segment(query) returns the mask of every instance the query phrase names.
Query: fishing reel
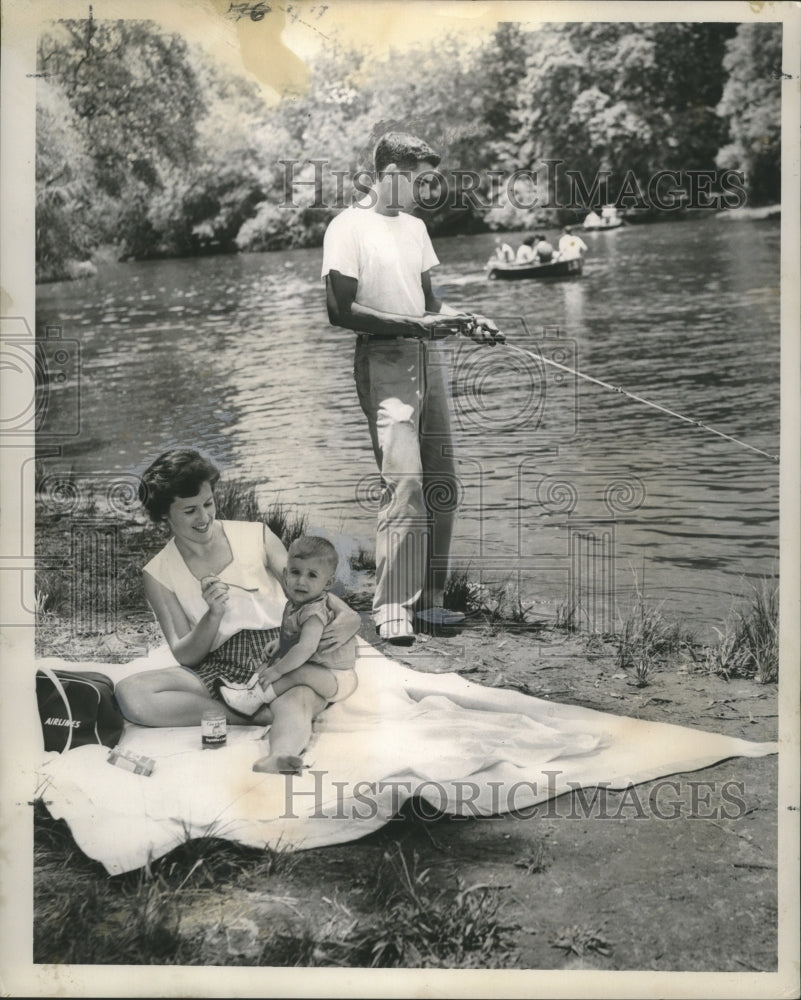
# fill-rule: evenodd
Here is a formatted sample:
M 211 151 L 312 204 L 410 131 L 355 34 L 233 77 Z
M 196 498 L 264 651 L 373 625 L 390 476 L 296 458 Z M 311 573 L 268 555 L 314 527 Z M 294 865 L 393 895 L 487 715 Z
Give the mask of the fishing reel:
M 462 326 L 460 334 L 469 338 L 475 342 L 493 346 L 497 344 L 504 344 L 506 340 L 505 336 L 492 321 L 483 317 L 470 314 L 467 318 L 462 320 Z
M 429 339 L 435 340 L 454 335 L 463 336 L 477 343 L 492 346 L 505 343 L 506 339 L 504 335 L 493 322 L 485 317 L 466 313 L 445 314 L 439 313 L 436 317 L 435 322 L 429 327 L 428 334 Z

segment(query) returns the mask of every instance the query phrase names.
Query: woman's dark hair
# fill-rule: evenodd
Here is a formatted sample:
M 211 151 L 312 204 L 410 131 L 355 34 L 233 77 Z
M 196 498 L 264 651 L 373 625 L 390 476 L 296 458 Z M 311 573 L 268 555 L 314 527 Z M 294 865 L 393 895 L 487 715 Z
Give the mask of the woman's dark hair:
M 538 237 L 534 236 L 529 236 L 523 240 L 523 245 L 529 246 L 533 246 Z
M 165 518 L 173 501 L 177 498 L 193 497 L 199 493 L 203 483 L 208 482 L 213 489 L 220 477 L 219 470 L 207 459 L 198 452 L 191 449 L 176 449 L 164 453 L 157 458 L 142 475 L 138 493 L 140 500 L 152 521 L 158 523 Z

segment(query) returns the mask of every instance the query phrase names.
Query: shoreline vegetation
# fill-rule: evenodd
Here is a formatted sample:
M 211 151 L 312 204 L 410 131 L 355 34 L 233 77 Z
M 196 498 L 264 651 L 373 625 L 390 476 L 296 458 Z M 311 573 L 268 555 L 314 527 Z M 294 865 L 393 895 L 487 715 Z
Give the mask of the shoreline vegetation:
M 36 495 L 36 654 L 74 659 L 131 659 L 163 641 L 141 585 L 141 568 L 163 545 L 167 536 L 148 521 L 130 497 L 121 507 L 85 485 L 82 497 L 68 475 L 53 483 L 40 478 Z M 589 644 L 603 642 L 614 648 L 618 668 L 633 672 L 638 687 L 644 687 L 653 668 L 671 658 L 686 656 L 697 668 L 729 678 L 750 678 L 763 685 L 778 682 L 778 580 L 768 577 L 750 585 L 750 594 L 734 603 L 727 619 L 712 626 L 720 639 L 711 646 L 697 642 L 692 632 L 665 617 L 658 603 L 641 591 L 635 578 L 636 599 L 619 616 L 615 634 L 588 633 L 582 626 L 582 608 L 558 605 L 552 620 L 534 618 L 525 603 L 531 596 L 518 594 L 504 579 L 478 584 L 468 569 L 450 575 L 445 592 L 445 607 L 466 613 L 468 626 L 563 636 L 584 636 Z M 222 478 L 216 489 L 218 518 L 232 520 L 263 521 L 287 545 L 308 530 L 308 514 L 282 502 L 274 502 L 263 512 L 258 504 L 256 483 Z M 351 584 L 337 589 L 358 610 L 369 612 L 375 561 L 371 550 L 361 547 L 348 557 Z M 75 526 L 111 544 L 108 555 L 83 568 L 75 550 Z
M 227 70 L 203 49 L 149 21 L 93 20 L 56 20 L 42 32 L 37 46 L 36 277 L 41 282 L 90 277 L 103 261 L 145 260 L 318 246 L 336 205 L 349 202 L 355 178 L 372 170 L 371 153 L 379 134 L 394 129 L 420 132 L 443 153 L 443 179 L 453 197 L 424 216 L 433 236 L 579 224 L 587 212 L 609 201 L 628 213 L 631 222 L 673 220 L 725 205 L 724 216 L 757 217 L 780 199 L 781 23 L 552 23 L 531 32 L 512 22 L 468 41 L 455 35 L 380 57 L 343 44 L 322 51 L 311 61 L 309 89 L 268 106 L 252 77 Z
M 614 899 L 614 885 L 631 880 L 631 867 L 673 854 L 679 838 L 684 852 L 697 852 L 697 831 L 681 832 L 677 823 L 648 823 L 644 860 L 619 854 L 626 800 L 609 792 L 619 809 L 617 823 L 597 823 L 593 816 L 569 823 L 510 815 L 466 821 L 405 810 L 393 824 L 354 843 L 294 853 L 271 847 L 255 851 L 210 835 L 190 841 L 138 872 L 112 877 L 78 850 L 64 822 L 52 820 L 41 800 L 34 804 L 35 961 L 53 963 L 468 968 L 626 968 L 761 969 L 775 968 L 775 881 L 775 777 L 770 760 L 725 763 L 700 775 L 725 780 L 751 773 L 745 818 L 704 824 L 704 836 L 721 839 L 717 852 L 670 875 L 671 892 L 658 898 L 661 912 L 709 890 L 699 883 L 699 866 L 719 870 L 721 857 L 744 837 L 758 848 L 757 857 L 738 860 L 714 890 L 719 906 L 741 913 L 738 892 L 749 891 L 752 912 L 762 910 L 757 932 L 746 936 L 728 925 L 722 937 L 699 899 L 694 909 L 704 921 L 671 920 L 671 925 L 694 935 L 693 956 L 660 940 L 658 956 L 650 953 L 641 929 L 650 904 L 645 892 Z M 390 653 L 416 670 L 456 670 L 485 685 L 512 687 L 525 693 L 621 714 L 710 728 L 751 739 L 775 739 L 778 666 L 776 581 L 765 580 L 721 627 L 719 644 L 702 648 L 680 624 L 669 622 L 646 596 L 640 593 L 613 636 L 582 632 L 580 609 L 562 609 L 553 623 L 532 619 L 523 598 L 503 584 L 476 586 L 468 571 L 451 578 L 445 603 L 468 612 L 467 625 L 457 636 L 423 636 L 409 653 Z M 164 542 L 164 536 L 144 519 L 133 498 L 73 491 L 63 479 L 54 490 L 41 477 L 37 484 L 36 655 L 114 663 L 128 661 L 162 640 L 141 588 L 141 566 Z M 277 503 L 260 512 L 253 483 L 224 480 L 218 486 L 218 517 L 265 520 L 286 543 L 307 529 L 308 517 L 294 507 Z M 344 594 L 363 613 L 365 639 L 376 642 L 369 615 L 372 553 L 360 548 L 349 559 L 356 590 Z M 74 543 L 74 525 L 114 542 L 117 554 L 82 574 Z M 595 915 L 570 891 L 561 894 L 577 864 L 606 903 Z M 528 900 L 530 893 L 550 900 L 547 912 Z M 565 826 L 589 837 L 565 841 Z

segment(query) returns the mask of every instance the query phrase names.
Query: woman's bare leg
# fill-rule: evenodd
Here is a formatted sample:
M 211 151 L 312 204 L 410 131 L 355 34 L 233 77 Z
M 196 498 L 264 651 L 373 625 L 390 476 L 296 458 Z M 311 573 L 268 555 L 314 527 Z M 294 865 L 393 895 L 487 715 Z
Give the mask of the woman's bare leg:
M 154 727 L 168 727 L 200 726 L 202 712 L 212 708 L 219 709 L 224 712 L 229 723 L 236 725 L 266 725 L 272 722 L 273 716 L 271 709 L 266 705 L 249 719 L 234 712 L 221 702 L 213 699 L 200 679 L 180 667 L 168 667 L 132 675 L 120 681 L 115 687 L 115 694 L 121 710 L 126 719 L 140 725 Z
M 309 687 L 292 687 L 284 694 L 271 703 L 274 721 L 269 733 L 270 754 L 257 760 L 253 767 L 253 771 L 275 773 L 299 773 L 302 766 L 302 753 L 308 744 L 311 733 L 312 721 L 326 706 L 326 700 Z

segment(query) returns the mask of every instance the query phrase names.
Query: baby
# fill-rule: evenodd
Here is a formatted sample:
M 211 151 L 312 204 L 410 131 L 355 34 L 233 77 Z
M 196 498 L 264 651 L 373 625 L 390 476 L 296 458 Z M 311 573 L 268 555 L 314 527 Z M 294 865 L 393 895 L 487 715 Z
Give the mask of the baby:
M 290 544 L 284 576 L 284 585 L 288 600 L 284 610 L 277 656 L 266 669 L 262 668 L 245 684 L 224 683 L 220 687 L 220 696 L 233 710 L 250 716 L 264 704 L 268 704 L 291 687 L 300 686 L 309 687 L 329 703 L 344 700 L 354 692 L 358 684 L 355 669 L 356 634 L 360 624 L 359 615 L 353 612 L 353 634 L 344 642 L 330 634 L 329 627 L 335 616 L 328 599 L 328 591 L 333 584 L 338 561 L 336 549 L 328 540 L 317 536 L 302 536 Z

